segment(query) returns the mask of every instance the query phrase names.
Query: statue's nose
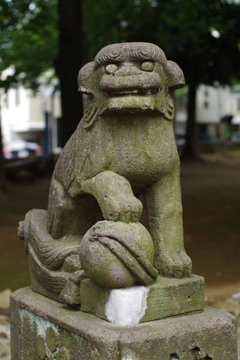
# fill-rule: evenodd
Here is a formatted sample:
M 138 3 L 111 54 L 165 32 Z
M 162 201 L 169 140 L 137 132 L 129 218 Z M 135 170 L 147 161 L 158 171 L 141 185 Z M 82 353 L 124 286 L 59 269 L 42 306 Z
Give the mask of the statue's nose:
M 138 75 L 142 73 L 142 72 L 136 65 L 130 62 L 126 63 L 124 63 L 114 74 L 114 75 L 119 76 Z

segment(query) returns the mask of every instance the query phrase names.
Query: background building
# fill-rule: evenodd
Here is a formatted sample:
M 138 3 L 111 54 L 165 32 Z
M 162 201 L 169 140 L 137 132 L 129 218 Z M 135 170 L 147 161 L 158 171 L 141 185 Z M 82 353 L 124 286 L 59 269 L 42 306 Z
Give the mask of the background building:
M 17 139 L 22 139 L 39 143 L 43 147 L 45 157 L 47 157 L 53 152 L 58 152 L 58 131 L 57 129 L 58 119 L 61 115 L 60 102 L 60 92 L 54 92 L 53 86 L 45 86 L 41 88 L 37 94 L 33 94 L 32 90 L 26 89 L 22 86 L 18 87 L 9 89 L 6 93 L 2 90 L 1 97 L 1 112 L 2 124 L 3 144 L 5 145 L 10 141 Z
M 203 85 L 199 86 L 197 93 L 196 119 L 198 126 L 198 136 L 200 140 L 215 138 L 217 137 L 223 140 L 228 140 L 232 138 L 232 136 L 240 131 L 240 85 L 222 87 L 216 84 L 216 87 Z M 175 125 L 176 132 L 180 134 L 185 132 L 185 127 L 187 119 L 187 114 L 186 110 L 187 106 L 187 88 L 183 91 L 177 91 L 175 97 L 176 108 Z

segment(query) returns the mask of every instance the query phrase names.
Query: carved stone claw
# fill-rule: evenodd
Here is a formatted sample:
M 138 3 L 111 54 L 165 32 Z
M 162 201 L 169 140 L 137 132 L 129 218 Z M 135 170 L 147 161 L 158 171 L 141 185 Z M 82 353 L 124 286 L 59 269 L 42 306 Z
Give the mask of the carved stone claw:
M 79 270 L 72 274 L 69 278 L 69 280 L 62 291 L 60 295 L 60 300 L 69 305 L 76 305 L 80 304 L 80 284 L 82 279 L 86 278 L 86 276 L 83 270 Z
M 176 253 L 168 251 L 166 251 L 161 254 L 161 266 L 159 271 L 160 275 L 171 278 L 171 277 L 176 278 L 181 278 L 188 277 L 191 275 L 192 263 L 190 257 L 187 255 L 185 251 L 181 251 Z
M 118 195 L 118 197 L 114 198 L 110 196 L 105 197 L 104 200 L 103 214 L 105 219 L 111 221 L 133 222 L 137 222 L 141 215 L 143 207 L 141 201 L 134 196 L 130 195 L 121 195 L 123 196 Z

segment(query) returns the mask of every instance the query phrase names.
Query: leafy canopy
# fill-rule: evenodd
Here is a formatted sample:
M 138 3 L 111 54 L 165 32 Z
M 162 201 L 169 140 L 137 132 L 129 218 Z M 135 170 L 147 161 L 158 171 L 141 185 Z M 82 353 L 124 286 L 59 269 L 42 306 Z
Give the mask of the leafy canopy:
M 0 87 L 6 89 L 20 82 L 26 86 L 35 89 L 38 87 L 39 83 L 38 77 L 45 71 L 52 67 L 57 51 L 57 40 L 58 36 L 57 29 L 57 5 L 56 0 L 0 0 L 0 26 L 1 30 L 0 45 L 0 74 L 9 67 L 13 65 L 13 73 L 0 81 Z
M 182 68 L 188 82 L 213 84 L 215 80 L 226 85 L 232 78 L 240 78 L 240 72 L 238 64 L 240 59 L 239 45 L 240 37 L 240 0 L 134 0 L 84 0 L 83 5 L 84 26 L 88 41 L 88 58 L 92 59 L 98 50 L 107 44 L 124 41 L 143 41 L 156 43 L 165 51 L 168 58 L 177 62 Z M 36 88 L 38 84 L 38 76 L 46 70 L 51 68 L 57 55 L 58 30 L 57 23 L 57 0 L 0 0 L 0 26 L 2 30 L 0 41 L 0 73 L 11 65 L 14 65 L 14 73 L 5 80 L 0 82 L 0 86 L 6 88 L 10 85 L 20 81 L 26 86 Z
M 216 81 L 227 85 L 234 76 L 240 78 L 239 66 L 240 54 L 239 50 L 240 32 L 240 2 L 236 0 L 173 0 L 164 1 L 158 0 L 132 0 L 128 1 L 120 0 L 86 0 L 84 3 L 85 27 L 88 38 L 90 56 L 92 57 L 102 47 L 112 42 L 131 41 L 141 41 L 152 42 L 160 46 L 165 52 L 168 58 L 175 61 L 182 67 L 188 83 L 194 81 L 196 85 L 200 83 L 212 84 Z

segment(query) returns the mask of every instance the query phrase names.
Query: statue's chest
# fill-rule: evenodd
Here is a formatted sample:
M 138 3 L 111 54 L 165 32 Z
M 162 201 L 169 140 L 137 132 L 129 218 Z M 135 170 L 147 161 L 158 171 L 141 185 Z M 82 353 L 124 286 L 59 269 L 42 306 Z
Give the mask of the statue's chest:
M 124 176 L 129 177 L 143 176 L 158 177 L 160 173 L 166 169 L 175 157 L 176 153 L 176 147 L 171 123 L 161 117 L 153 120 L 146 119 L 139 121 L 106 121 L 101 123 L 99 127 L 98 136 L 95 142 L 94 151 L 91 152 L 92 162 L 96 163 L 97 168 L 101 167 L 103 172 L 106 165 L 109 170 L 114 171 Z

